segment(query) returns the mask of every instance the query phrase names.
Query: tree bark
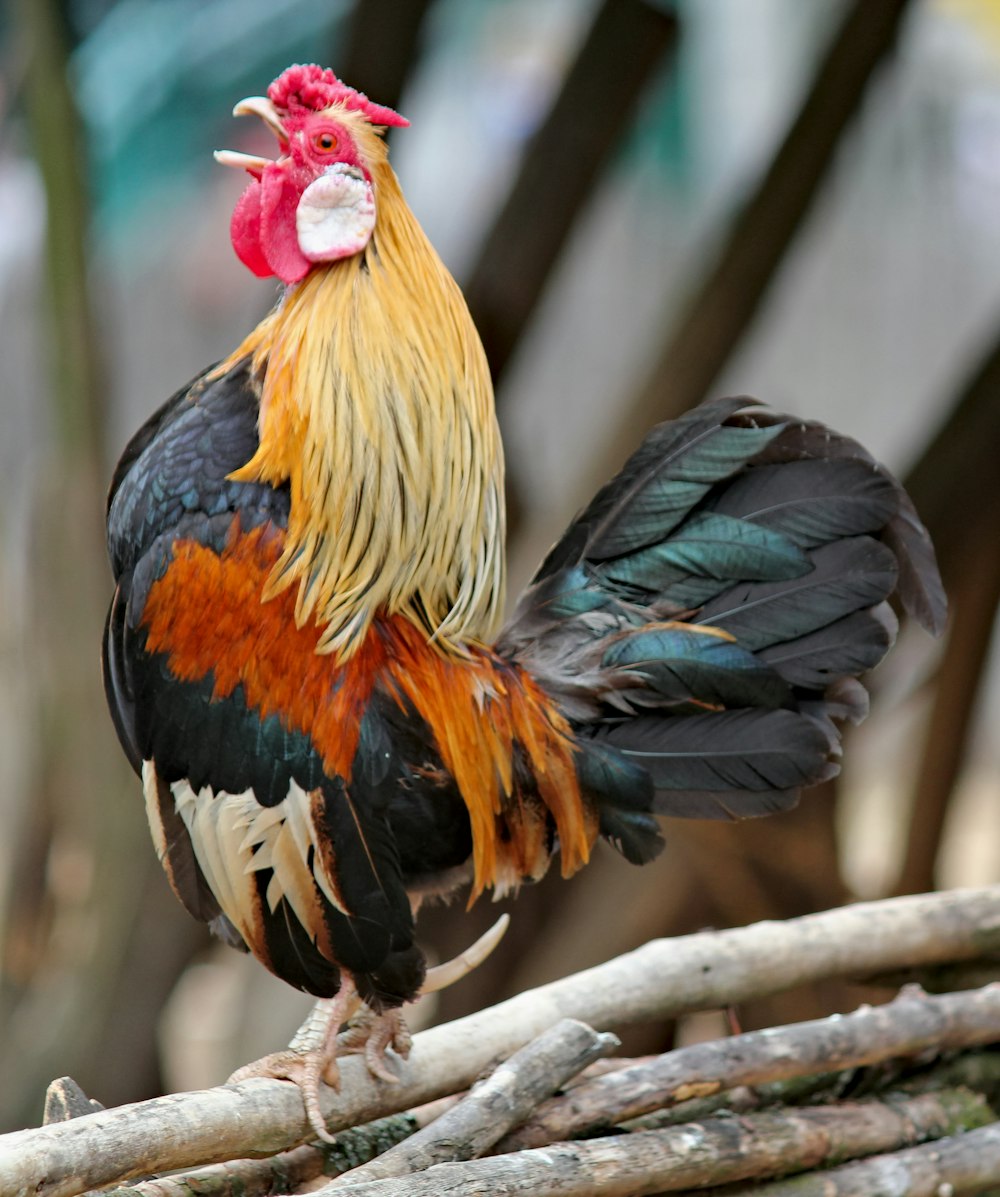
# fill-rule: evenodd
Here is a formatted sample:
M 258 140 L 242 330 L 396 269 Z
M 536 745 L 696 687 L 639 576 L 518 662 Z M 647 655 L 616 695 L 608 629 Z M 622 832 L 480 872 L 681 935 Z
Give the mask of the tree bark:
M 613 1035 L 600 1035 L 580 1021 L 564 1019 L 515 1053 L 478 1084 L 459 1103 L 427 1127 L 389 1151 L 343 1177 L 340 1184 L 408 1175 L 447 1160 L 477 1158 L 487 1153 L 511 1128 L 520 1124 L 542 1100 L 550 1096 L 591 1061 L 621 1045 Z
M 575 1143 L 563 1143 L 485 1159 L 437 1165 L 418 1175 L 351 1185 L 342 1182 L 319 1190 L 317 1197 L 456 1197 L 487 1192 L 498 1197 L 625 1197 L 677 1191 L 814 1168 L 851 1157 L 882 1152 L 930 1138 L 938 1138 L 993 1122 L 996 1116 L 982 1099 L 959 1090 L 885 1103 L 873 1101 L 711 1119 L 668 1129 Z M 848 1191 L 872 1196 L 872 1189 L 856 1188 Z
M 405 84 L 416 59 L 424 20 L 431 5 L 431 0 L 365 0 L 355 4 L 337 72 L 349 85 L 366 94 L 379 104 L 398 109 Z
M 715 1197 L 857 1197 L 860 1193 L 868 1197 L 962 1197 L 969 1194 L 985 1194 L 985 1187 L 1000 1183 L 1000 1125 L 993 1124 L 957 1136 L 860 1162 L 855 1162 L 821 1173 L 747 1187 L 740 1185 L 717 1191 Z
M 563 1098 L 543 1102 L 525 1123 L 498 1143 L 498 1150 L 510 1152 L 604 1130 L 665 1106 L 735 1088 L 812 1076 L 914 1055 L 931 1048 L 938 1052 L 995 1042 L 1000 1036 L 1000 987 L 1000 983 L 978 991 L 932 997 L 909 988 L 890 1004 L 874 1008 L 864 1007 L 851 1014 L 743 1034 L 680 1049 L 579 1085 Z
M 1000 887 L 861 904 L 795 920 L 654 942 L 606 964 L 524 994 L 479 1013 L 416 1036 L 410 1058 L 399 1065 L 400 1084 L 391 1087 L 375 1081 L 357 1057 L 342 1061 L 340 1090 L 323 1092 L 323 1111 L 333 1132 L 467 1088 L 481 1073 L 563 1017 L 579 1018 L 600 1030 L 699 1009 L 717 1008 L 827 976 L 858 976 L 888 969 L 975 958 L 1000 952 Z M 299 1089 L 284 1082 L 256 1079 L 199 1093 L 181 1094 L 94 1114 L 65 1123 L 0 1136 L 0 1193 L 38 1197 L 67 1197 L 133 1176 L 201 1165 L 247 1155 L 267 1155 L 288 1148 L 309 1134 Z

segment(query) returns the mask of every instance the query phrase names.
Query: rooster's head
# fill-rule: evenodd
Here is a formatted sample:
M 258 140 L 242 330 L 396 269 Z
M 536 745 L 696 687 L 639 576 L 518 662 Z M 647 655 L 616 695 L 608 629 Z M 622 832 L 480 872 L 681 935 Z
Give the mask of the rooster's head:
M 278 138 L 279 155 L 275 161 L 230 151 L 217 151 L 216 157 L 221 163 L 246 169 L 253 178 L 234 209 L 231 225 L 232 244 L 241 261 L 258 277 L 276 276 L 288 285 L 300 281 L 314 265 L 353 256 L 365 249 L 376 225 L 376 197 L 372 174 L 385 159 L 385 147 L 381 135 L 386 126 L 405 126 L 409 122 L 389 108 L 372 103 L 362 94 L 339 81 L 332 70 L 313 65 L 295 65 L 285 70 L 270 86 L 266 97 L 247 98 L 235 106 L 234 115 L 254 114 L 262 119 Z

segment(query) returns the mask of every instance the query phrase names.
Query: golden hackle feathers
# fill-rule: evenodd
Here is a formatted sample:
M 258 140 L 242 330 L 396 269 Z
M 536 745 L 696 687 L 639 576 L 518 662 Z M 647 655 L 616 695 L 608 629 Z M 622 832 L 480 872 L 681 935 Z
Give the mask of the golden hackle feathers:
M 313 270 L 251 334 L 220 370 L 250 355 L 261 386 L 260 447 L 234 478 L 278 484 L 290 480 L 291 508 L 286 545 L 270 579 L 266 597 L 298 584 L 297 619 L 323 625 L 319 650 L 350 657 L 377 613 L 404 614 L 446 649 L 492 636 L 504 601 L 504 539 L 503 464 L 487 361 L 462 295 L 406 205 L 380 139 L 358 114 L 338 112 L 369 162 L 378 206 L 375 233 L 363 254 Z

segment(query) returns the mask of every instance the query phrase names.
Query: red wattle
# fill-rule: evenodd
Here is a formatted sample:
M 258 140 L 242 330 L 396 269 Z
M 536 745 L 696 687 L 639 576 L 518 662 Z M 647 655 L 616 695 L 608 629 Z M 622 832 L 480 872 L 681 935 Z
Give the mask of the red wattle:
M 240 260 L 258 277 L 270 277 L 274 272 L 264 255 L 261 244 L 261 184 L 254 178 L 239 199 L 232 214 L 230 230 L 233 247 Z
M 271 272 L 287 284 L 298 282 L 307 274 L 313 264 L 304 257 L 299 247 L 296 223 L 296 211 L 303 187 L 295 185 L 286 164 L 274 163 L 265 168 L 262 177 L 260 212 L 260 245 Z

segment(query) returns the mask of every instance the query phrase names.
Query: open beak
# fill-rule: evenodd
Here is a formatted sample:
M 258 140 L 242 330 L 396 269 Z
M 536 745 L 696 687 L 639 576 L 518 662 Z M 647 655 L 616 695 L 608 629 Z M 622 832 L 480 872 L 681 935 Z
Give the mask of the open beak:
M 288 136 L 271 101 L 265 97 L 256 96 L 241 100 L 233 109 L 233 116 L 253 115 L 258 116 L 277 137 L 282 152 L 287 152 Z M 270 159 L 230 150 L 220 150 L 213 153 L 216 161 L 223 165 L 246 170 L 259 179 L 261 172 L 271 163 Z

